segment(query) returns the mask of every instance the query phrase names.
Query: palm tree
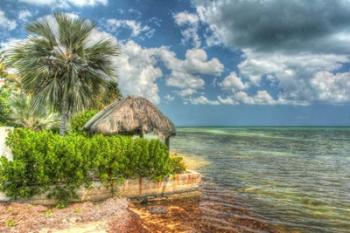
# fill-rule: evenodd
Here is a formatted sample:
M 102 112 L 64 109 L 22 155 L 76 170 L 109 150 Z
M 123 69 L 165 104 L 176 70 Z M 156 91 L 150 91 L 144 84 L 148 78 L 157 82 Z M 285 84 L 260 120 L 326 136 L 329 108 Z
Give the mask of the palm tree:
M 57 128 L 60 122 L 58 114 L 54 112 L 47 106 L 42 106 L 39 108 L 32 108 L 33 103 L 33 99 L 29 96 L 22 94 L 18 95 L 11 96 L 10 101 L 10 118 L 15 125 L 36 130 L 50 129 Z
M 8 51 L 7 56 L 8 63 L 18 70 L 19 75 L 21 78 L 22 87 L 27 94 L 33 95 L 35 108 L 45 103 L 51 104 L 61 115 L 60 135 L 65 134 L 69 117 L 75 112 L 83 110 L 92 104 L 95 97 L 106 88 L 108 88 L 109 81 L 116 78 L 116 71 L 113 65 L 113 59 L 119 55 L 119 49 L 112 40 L 107 38 L 96 41 L 93 40 L 96 32 L 96 28 L 94 24 L 87 20 L 61 13 L 55 13 L 52 17 L 48 17 L 40 19 L 28 25 L 27 30 L 29 34 L 28 38 L 24 41 Z

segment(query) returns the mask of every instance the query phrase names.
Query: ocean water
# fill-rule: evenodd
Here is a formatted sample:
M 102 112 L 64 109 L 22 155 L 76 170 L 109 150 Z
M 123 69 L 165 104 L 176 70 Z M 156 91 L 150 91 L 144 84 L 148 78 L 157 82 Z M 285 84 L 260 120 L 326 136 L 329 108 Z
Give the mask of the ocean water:
M 243 206 L 249 210 L 249 218 L 258 219 L 285 232 L 310 232 L 321 233 L 326 232 L 335 233 L 350 232 L 350 128 L 344 127 L 331 128 L 327 127 L 287 127 L 207 128 L 178 128 L 176 137 L 172 138 L 171 145 L 172 149 L 180 153 L 185 153 L 192 157 L 207 161 L 206 165 L 199 169 L 205 178 L 202 186 L 203 194 L 206 198 L 202 205 L 203 218 L 207 218 L 209 223 L 230 227 L 229 219 L 231 215 L 238 215 L 228 208 L 215 209 L 211 206 Z M 225 217 L 215 219 L 218 214 Z

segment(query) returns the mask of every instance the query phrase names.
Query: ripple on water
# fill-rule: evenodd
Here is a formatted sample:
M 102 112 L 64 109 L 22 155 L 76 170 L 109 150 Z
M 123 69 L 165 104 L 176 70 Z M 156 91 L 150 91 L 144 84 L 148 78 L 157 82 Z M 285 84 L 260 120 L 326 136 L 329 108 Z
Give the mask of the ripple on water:
M 321 232 L 328 232 L 337 233 L 350 232 L 350 128 L 265 128 L 196 128 L 178 129 L 178 136 L 172 140 L 172 148 L 180 152 L 194 154 L 207 162 L 205 166 L 198 168 L 205 177 L 203 184 L 203 198 L 200 205 L 203 211 L 203 217 L 205 224 L 231 228 L 232 223 L 238 224 L 251 220 L 276 226 L 280 231 Z M 247 225 L 243 224 L 241 230 L 249 232 Z M 221 216 L 219 221 L 213 216 Z M 253 227 L 251 232 L 260 229 Z

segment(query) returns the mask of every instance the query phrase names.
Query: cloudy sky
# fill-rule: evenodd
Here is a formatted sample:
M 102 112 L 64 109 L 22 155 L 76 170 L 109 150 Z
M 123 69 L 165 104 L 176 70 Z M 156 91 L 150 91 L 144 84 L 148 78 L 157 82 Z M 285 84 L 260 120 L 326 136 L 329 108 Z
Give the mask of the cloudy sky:
M 58 0 L 0 0 L 0 42 L 3 47 L 26 36 L 25 27 L 27 23 L 56 11 L 62 11 L 95 21 L 101 34 L 113 37 L 121 47 L 122 55 L 118 58 L 119 81 L 120 87 L 124 95 L 138 95 L 146 97 L 156 104 L 179 125 L 350 125 L 350 0 L 214 0 L 210 1 L 202 0 Z

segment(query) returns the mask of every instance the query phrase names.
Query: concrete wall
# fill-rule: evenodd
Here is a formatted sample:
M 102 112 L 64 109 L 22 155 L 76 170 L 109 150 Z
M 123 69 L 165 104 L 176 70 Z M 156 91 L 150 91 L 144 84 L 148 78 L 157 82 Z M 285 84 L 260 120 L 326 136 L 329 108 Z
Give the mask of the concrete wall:
M 180 198 L 192 196 L 196 196 L 200 194 L 198 190 L 201 180 L 201 176 L 198 172 L 192 171 L 186 171 L 185 173 L 174 175 L 167 178 L 161 181 L 157 182 L 147 179 L 148 178 L 132 179 L 126 180 L 123 184 L 114 186 L 115 192 L 113 195 L 110 190 L 105 188 L 101 183 L 97 181 L 93 182 L 91 187 L 87 188 L 82 187 L 78 191 L 79 199 L 75 200 L 75 202 L 88 201 L 98 201 L 106 199 L 116 195 L 118 196 L 131 198 L 139 200 L 144 200 L 158 198 Z M 35 204 L 48 205 L 52 205 L 56 204 L 56 200 L 48 199 L 45 193 L 41 195 L 38 195 L 29 200 L 21 200 L 21 202 L 25 202 Z M 10 201 L 10 199 L 0 192 L 0 202 Z
M 13 131 L 13 127 L 0 127 L 0 156 L 3 156 L 10 160 L 13 160 L 13 156 L 11 150 L 6 144 L 6 139 L 9 132 Z

